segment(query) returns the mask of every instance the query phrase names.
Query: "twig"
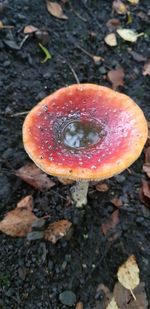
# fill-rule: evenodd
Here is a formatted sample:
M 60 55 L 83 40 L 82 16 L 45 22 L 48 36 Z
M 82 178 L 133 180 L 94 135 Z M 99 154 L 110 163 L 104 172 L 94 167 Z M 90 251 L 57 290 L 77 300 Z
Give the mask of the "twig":
M 70 69 L 73 74 L 74 77 L 77 83 L 77 84 L 81 84 L 80 83 L 79 79 L 75 71 L 71 65 L 71 64 L 66 62 L 66 63 Z
M 70 7 L 71 9 L 78 18 L 85 22 L 89 21 L 88 20 L 80 15 L 76 10 L 75 12 L 75 10 L 71 3 L 69 2 Z
M 20 112 L 13 114 L 10 115 L 10 117 L 15 117 L 25 115 L 29 113 L 29 111 L 23 111 L 25 112 Z

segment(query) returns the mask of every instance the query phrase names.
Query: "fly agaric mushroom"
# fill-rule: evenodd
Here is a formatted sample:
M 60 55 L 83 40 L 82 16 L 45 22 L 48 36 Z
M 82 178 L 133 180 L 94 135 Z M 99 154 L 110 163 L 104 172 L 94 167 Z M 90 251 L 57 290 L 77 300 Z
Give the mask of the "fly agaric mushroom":
M 147 124 L 142 111 L 132 99 L 125 95 L 105 87 L 92 84 L 75 84 L 61 89 L 55 92 L 44 99 L 32 109 L 26 118 L 23 127 L 23 140 L 25 149 L 30 157 L 35 163 L 40 168 L 46 173 L 55 176 L 76 180 L 76 185 L 72 189 L 72 196 L 78 208 L 87 203 L 87 194 L 89 181 L 93 180 L 97 181 L 108 178 L 120 173 L 132 164 L 140 155 L 147 138 Z

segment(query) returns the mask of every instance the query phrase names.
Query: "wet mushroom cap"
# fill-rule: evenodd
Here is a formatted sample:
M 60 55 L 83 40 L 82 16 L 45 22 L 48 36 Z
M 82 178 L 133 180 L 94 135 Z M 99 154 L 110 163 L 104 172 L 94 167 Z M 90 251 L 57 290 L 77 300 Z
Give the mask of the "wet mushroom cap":
M 31 110 L 24 121 L 23 130 L 23 140 L 25 149 L 36 165 L 48 174 L 60 177 L 77 180 L 99 180 L 111 177 L 121 172 L 132 164 L 140 155 L 147 138 L 148 130 L 146 121 L 142 111 L 132 99 L 125 95 L 105 87 L 92 84 L 76 84 L 61 89 L 55 92 L 44 99 Z

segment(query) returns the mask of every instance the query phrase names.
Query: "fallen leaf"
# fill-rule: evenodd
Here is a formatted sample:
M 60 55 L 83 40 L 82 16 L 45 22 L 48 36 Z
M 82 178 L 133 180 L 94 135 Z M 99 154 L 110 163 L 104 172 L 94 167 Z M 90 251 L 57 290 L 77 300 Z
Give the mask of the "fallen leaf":
M 45 230 L 44 234 L 44 238 L 49 241 L 50 241 L 54 244 L 61 238 L 67 235 L 69 231 L 72 224 L 70 221 L 66 220 L 62 220 L 49 224 L 48 228 Z
M 116 282 L 114 289 L 113 294 L 117 304 L 121 309 L 146 309 L 148 308 L 148 304 L 146 295 L 144 287 L 145 287 L 145 285 L 142 281 L 133 291 L 134 295 L 135 295 L 136 301 L 135 300 L 130 292 L 130 291 L 125 288 L 118 282 L 117 284 Z
M 4 218 L 0 223 L 0 231 L 8 235 L 14 236 L 15 237 L 19 237 L 26 236 L 32 229 L 32 225 L 35 220 L 37 220 L 37 217 L 32 213 L 31 204 L 31 200 L 28 196 L 19 202 L 17 206 L 14 210 L 10 211 L 6 214 Z M 27 202 L 28 200 L 28 204 Z
M 73 180 L 61 177 L 58 177 L 58 179 L 62 184 L 67 185 L 73 184 L 75 181 Z
M 98 183 L 96 186 L 96 190 L 100 192 L 107 192 L 109 189 L 109 185 L 108 187 L 107 183 Z
M 121 15 L 123 15 L 127 13 L 127 8 L 125 4 L 120 0 L 114 0 L 113 3 L 112 8 L 113 6 L 113 10 L 117 13 Z
M 132 42 L 132 43 L 136 42 L 138 37 L 143 36 L 144 34 L 143 32 L 138 34 L 137 32 L 136 34 L 136 31 L 129 29 L 118 29 L 116 30 L 120 37 L 124 39 L 126 41 Z
M 114 296 L 106 308 L 107 309 L 121 309 L 117 306 Z
M 48 12 L 53 16 L 58 18 L 61 19 L 68 19 L 68 17 L 64 14 L 61 5 L 56 2 L 52 2 L 48 0 L 46 2 Z
M 140 281 L 139 276 L 139 269 L 134 255 L 131 255 L 124 264 L 121 265 L 118 270 L 117 275 L 119 281 L 126 289 L 130 290 L 131 293 L 135 300 L 135 297 L 132 290 L 136 288 L 134 287 L 137 287 Z
M 39 46 L 44 53 L 45 54 L 45 58 L 41 61 L 41 63 L 45 63 L 47 60 L 51 60 L 52 56 L 51 55 L 47 48 L 45 47 L 40 43 L 39 42 Z
M 150 207 L 150 183 L 149 183 L 143 179 L 142 181 L 142 185 L 139 195 L 140 195 L 140 199 L 145 206 Z
M 131 3 L 131 4 L 135 5 L 139 3 L 139 0 L 129 0 L 127 1 Z
M 148 60 L 147 64 L 146 62 L 143 68 L 143 72 L 142 72 L 144 76 L 149 75 L 150 75 L 150 60 Z
M 106 235 L 110 229 L 114 229 L 115 227 L 119 222 L 119 210 L 115 210 L 111 215 L 106 221 L 106 222 L 101 225 L 101 229 L 104 235 Z
M 129 48 L 128 51 L 128 53 L 132 55 L 133 59 L 137 61 L 138 62 L 142 62 L 146 60 L 146 59 L 143 55 L 136 52 Z
M 94 59 L 95 64 L 97 64 L 102 61 L 104 61 L 104 58 L 100 56 L 98 56 L 92 55 L 93 61 Z
M 24 208 L 24 207 L 31 211 L 32 211 L 33 207 L 33 199 L 32 195 L 29 195 L 25 197 L 20 200 L 17 204 L 17 208 Z
M 24 34 L 30 34 L 34 33 L 39 30 L 38 28 L 32 25 L 29 25 L 25 26 L 25 27 L 23 31 Z
M 41 190 L 49 189 L 55 185 L 55 183 L 51 180 L 49 179 L 47 175 L 40 170 L 35 164 L 31 163 L 27 164 L 16 171 L 15 174 L 17 176 L 35 188 Z
M 128 308 L 128 304 L 130 299 L 131 299 L 131 296 L 133 300 L 133 298 L 129 290 L 123 287 L 123 285 L 119 282 L 117 282 L 114 287 L 113 294 L 114 297 L 118 306 L 120 307 L 118 308 L 126 309 Z
M 120 20 L 115 18 L 108 20 L 108 22 L 106 24 L 107 28 L 111 31 L 113 31 L 117 29 L 120 25 Z
M 114 47 L 112 46 L 117 46 L 117 42 L 116 35 L 113 33 L 109 33 L 111 34 L 106 35 L 104 39 L 105 43 L 108 45 Z
M 112 83 L 112 87 L 115 91 L 116 90 L 118 86 L 123 86 L 124 84 L 124 75 L 125 77 L 124 71 L 122 67 L 119 67 L 119 68 L 112 70 L 111 70 L 107 73 L 107 77 L 110 82 Z
M 121 199 L 120 199 L 116 197 L 115 196 L 112 200 L 111 198 L 111 203 L 118 208 L 120 208 L 122 206 L 122 202 Z

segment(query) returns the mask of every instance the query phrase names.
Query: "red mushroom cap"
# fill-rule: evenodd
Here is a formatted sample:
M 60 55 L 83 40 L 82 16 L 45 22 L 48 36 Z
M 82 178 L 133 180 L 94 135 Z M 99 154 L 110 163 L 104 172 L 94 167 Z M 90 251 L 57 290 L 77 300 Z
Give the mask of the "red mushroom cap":
M 121 172 L 133 163 L 140 155 L 147 138 L 148 130 L 146 121 L 142 111 L 132 99 L 125 95 L 105 87 L 92 84 L 77 84 L 58 90 L 44 99 L 32 109 L 26 118 L 23 127 L 23 140 L 25 149 L 35 164 L 48 174 L 60 177 L 64 177 L 76 180 L 98 180 L 108 178 Z

